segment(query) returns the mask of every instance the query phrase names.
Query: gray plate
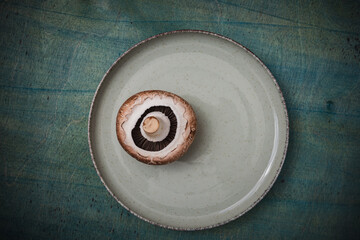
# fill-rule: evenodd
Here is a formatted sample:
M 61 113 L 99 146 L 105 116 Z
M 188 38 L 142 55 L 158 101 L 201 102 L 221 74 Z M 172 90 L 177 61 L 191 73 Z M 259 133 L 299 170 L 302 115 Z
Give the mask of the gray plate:
M 271 73 L 257 57 L 243 46 L 227 38 L 209 32 L 186 30 L 157 35 L 137 44 L 118 59 L 105 75 L 97 90 L 92 103 L 89 119 L 89 144 L 94 165 L 103 183 L 114 198 L 127 209 L 140 218 L 159 226 L 181 230 L 197 230 L 221 225 L 240 216 L 257 204 L 270 189 L 279 173 L 285 158 L 288 141 L 288 119 L 285 103 L 278 85 Z M 118 109 L 127 98 L 138 92 L 152 89 L 166 90 L 182 97 L 192 105 L 198 120 L 198 130 L 194 143 L 182 158 L 171 164 L 160 166 L 151 166 L 143 164 L 132 158 L 124 151 L 117 140 L 115 125 Z

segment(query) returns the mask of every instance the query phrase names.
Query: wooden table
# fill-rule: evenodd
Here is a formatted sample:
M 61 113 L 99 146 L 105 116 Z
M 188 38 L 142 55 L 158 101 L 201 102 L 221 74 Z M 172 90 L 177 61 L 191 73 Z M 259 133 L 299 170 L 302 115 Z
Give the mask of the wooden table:
M 360 16 L 360 4 L 340 1 L 222 1 L 110 1 L 39 1 L 35 0 L 21 1 L 14 0 L 0 2 L 0 187 L 0 239 L 232 239 L 360 239 Z M 105 189 L 95 171 L 90 157 L 87 140 L 87 128 L 89 108 L 96 88 L 107 69 L 123 52 L 139 41 L 156 34 L 177 29 L 199 29 L 219 33 L 240 42 L 260 57 L 273 73 L 283 91 L 289 112 L 290 126 L 290 142 L 287 157 L 280 176 L 267 196 L 253 209 L 242 217 L 226 225 L 205 231 L 183 232 L 168 230 L 147 223 L 132 215 L 117 203 Z

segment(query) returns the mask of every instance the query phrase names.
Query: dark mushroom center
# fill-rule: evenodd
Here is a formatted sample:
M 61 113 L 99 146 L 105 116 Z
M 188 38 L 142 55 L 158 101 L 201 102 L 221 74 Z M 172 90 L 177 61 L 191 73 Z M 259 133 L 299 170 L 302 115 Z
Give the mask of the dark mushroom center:
M 170 107 L 166 106 L 155 106 L 148 108 L 141 116 L 136 123 L 135 127 L 132 129 L 132 133 L 131 134 L 134 142 L 136 146 L 147 151 L 153 151 L 151 152 L 159 151 L 163 149 L 172 142 L 175 137 L 177 128 L 177 119 L 174 113 Z M 170 123 L 170 130 L 167 136 L 161 141 L 150 141 L 143 136 L 141 132 L 140 126 L 143 119 L 151 112 L 161 112 L 169 119 Z

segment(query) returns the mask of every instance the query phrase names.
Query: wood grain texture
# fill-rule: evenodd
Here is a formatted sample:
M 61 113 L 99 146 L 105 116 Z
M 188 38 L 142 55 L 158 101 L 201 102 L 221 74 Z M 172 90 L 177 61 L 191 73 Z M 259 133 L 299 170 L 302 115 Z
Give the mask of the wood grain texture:
M 264 0 L 242 1 L 187 1 L 99 1 L 93 0 L 67 1 L 12 0 L 0 2 L 0 239 L 225 239 L 360 239 L 360 23 L 360 3 L 347 1 L 268 1 Z M 123 52 L 139 41 L 156 34 L 177 29 L 196 29 L 212 31 L 229 37 L 245 45 L 264 61 L 277 79 L 286 99 L 290 121 L 290 141 L 288 153 L 282 172 L 270 192 L 256 207 L 239 219 L 220 227 L 199 232 L 179 232 L 156 227 L 137 218 L 120 206 L 106 191 L 92 165 L 87 142 L 87 120 L 92 97 L 104 73 Z

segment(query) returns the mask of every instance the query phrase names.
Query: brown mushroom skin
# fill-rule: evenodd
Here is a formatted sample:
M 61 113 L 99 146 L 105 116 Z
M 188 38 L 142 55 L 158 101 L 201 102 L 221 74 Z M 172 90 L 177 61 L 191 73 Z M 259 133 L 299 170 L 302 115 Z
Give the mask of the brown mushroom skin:
M 188 149 L 194 140 L 196 132 L 196 128 L 197 122 L 195 113 L 192 108 L 191 105 L 182 98 L 172 93 L 166 91 L 160 90 L 150 90 L 137 93 L 126 100 L 120 108 L 117 115 L 116 124 L 116 131 L 119 142 L 126 152 L 136 159 L 146 164 L 153 165 L 161 165 L 170 163 L 180 158 Z M 175 104 L 179 104 L 185 108 L 184 118 L 187 120 L 187 124 L 183 133 L 184 141 L 181 145 L 179 145 L 172 151 L 162 158 L 158 157 L 153 158 L 140 155 L 135 149 L 125 143 L 126 134 L 123 128 L 122 129 L 122 124 L 127 120 L 126 116 L 132 112 L 132 108 L 137 105 L 141 104 L 148 98 L 152 98 L 157 95 L 167 97 L 171 97 L 174 101 Z

